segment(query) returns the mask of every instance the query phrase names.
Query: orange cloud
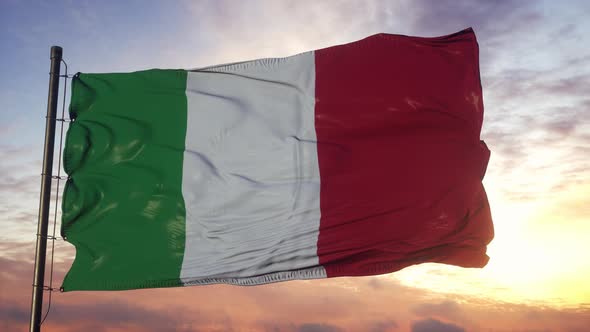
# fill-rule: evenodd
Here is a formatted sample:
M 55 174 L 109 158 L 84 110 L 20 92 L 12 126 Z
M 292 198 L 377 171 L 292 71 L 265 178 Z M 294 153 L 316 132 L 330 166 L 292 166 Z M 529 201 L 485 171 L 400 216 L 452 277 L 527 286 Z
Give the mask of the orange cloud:
M 504 331 L 546 329 L 553 331 L 581 331 L 590 325 L 590 308 L 558 309 L 540 306 L 505 303 L 490 299 L 455 295 L 443 295 L 402 285 L 389 276 L 358 278 L 338 278 L 327 280 L 297 281 L 250 287 L 222 285 L 115 292 L 75 292 L 54 294 L 51 311 L 44 327 L 45 331 L 262 331 L 313 332 L 360 331 L 374 332 L 401 331 L 415 332 L 430 331 Z M 0 258 L 1 284 L 0 301 L 0 331 L 14 331 L 27 329 L 30 302 L 32 266 L 28 261 Z M 56 280 L 58 285 L 69 262 L 56 264 Z

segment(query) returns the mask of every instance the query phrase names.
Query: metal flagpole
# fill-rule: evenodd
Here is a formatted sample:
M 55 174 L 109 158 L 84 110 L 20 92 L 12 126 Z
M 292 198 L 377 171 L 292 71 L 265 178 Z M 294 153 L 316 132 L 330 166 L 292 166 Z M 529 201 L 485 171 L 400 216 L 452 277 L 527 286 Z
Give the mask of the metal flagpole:
M 35 261 L 33 288 L 31 305 L 30 328 L 30 332 L 36 332 L 40 331 L 41 318 L 43 302 L 44 281 L 49 214 L 54 148 L 58 95 L 59 87 L 60 67 L 62 59 L 62 48 L 58 46 L 52 46 L 50 58 L 51 60 L 45 135 L 42 177 L 40 195 Z

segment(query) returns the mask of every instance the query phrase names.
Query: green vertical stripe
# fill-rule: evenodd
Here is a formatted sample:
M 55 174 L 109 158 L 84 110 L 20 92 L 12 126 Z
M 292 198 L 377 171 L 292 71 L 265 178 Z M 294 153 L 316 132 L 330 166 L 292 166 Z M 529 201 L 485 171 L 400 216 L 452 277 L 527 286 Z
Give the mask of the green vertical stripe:
M 81 74 L 73 80 L 70 112 L 75 121 L 69 126 L 64 154 L 64 166 L 69 176 L 63 199 L 62 235 L 76 247 L 76 258 L 63 283 L 63 290 L 113 290 L 178 286 L 184 252 L 185 240 L 185 207 L 182 195 L 182 168 L 186 129 L 187 105 L 185 90 L 187 73 L 181 70 L 150 70 L 132 73 L 110 74 Z

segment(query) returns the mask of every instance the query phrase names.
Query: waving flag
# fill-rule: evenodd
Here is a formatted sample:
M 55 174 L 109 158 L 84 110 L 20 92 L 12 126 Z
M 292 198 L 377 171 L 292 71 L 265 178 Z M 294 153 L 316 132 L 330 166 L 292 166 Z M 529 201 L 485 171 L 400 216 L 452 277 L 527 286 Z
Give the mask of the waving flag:
M 67 134 L 64 162 L 69 178 L 64 192 L 62 235 L 76 247 L 76 258 L 62 285 L 64 290 L 114 290 L 219 283 L 253 285 L 286 280 L 383 274 L 425 261 L 480 268 L 487 263 L 486 246 L 494 236 L 490 210 L 482 183 L 490 152 L 479 137 L 483 118 L 483 103 L 478 64 L 478 45 L 472 29 L 447 36 L 427 38 L 380 34 L 352 43 L 276 59 L 262 59 L 195 70 L 151 70 L 129 73 L 77 75 L 73 82 L 70 112 L 73 119 Z

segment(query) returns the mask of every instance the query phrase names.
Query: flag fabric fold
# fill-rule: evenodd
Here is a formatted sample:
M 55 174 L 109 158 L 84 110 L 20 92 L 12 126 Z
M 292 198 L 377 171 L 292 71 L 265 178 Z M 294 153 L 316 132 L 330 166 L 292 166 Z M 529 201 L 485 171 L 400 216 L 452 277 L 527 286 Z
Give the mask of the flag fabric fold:
M 478 268 L 487 264 L 486 246 L 494 236 L 490 209 L 482 183 L 490 153 L 479 137 L 483 119 L 483 104 L 476 36 L 470 28 L 452 35 L 430 38 L 380 34 L 355 42 L 282 58 L 262 59 L 195 70 L 151 70 L 129 73 L 77 74 L 72 83 L 71 118 L 64 153 L 64 166 L 69 176 L 63 199 L 62 235 L 76 247 L 76 257 L 62 285 L 63 290 L 115 290 L 220 283 L 254 285 L 286 280 L 385 274 L 417 263 L 434 262 Z

